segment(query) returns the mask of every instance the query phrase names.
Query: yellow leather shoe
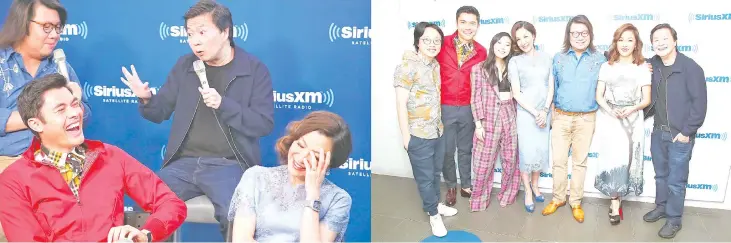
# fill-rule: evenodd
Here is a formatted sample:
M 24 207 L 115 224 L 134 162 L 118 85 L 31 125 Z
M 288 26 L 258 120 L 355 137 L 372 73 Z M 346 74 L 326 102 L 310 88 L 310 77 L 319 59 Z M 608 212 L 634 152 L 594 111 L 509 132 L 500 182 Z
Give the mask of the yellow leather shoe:
M 584 212 L 580 205 L 575 205 L 577 206 L 572 206 L 572 214 L 574 218 L 577 222 L 582 223 L 584 222 Z
M 565 205 L 566 203 L 565 201 L 563 202 L 558 203 L 552 200 L 544 209 L 542 212 L 542 213 L 544 216 L 552 214 L 557 211 L 558 208 Z

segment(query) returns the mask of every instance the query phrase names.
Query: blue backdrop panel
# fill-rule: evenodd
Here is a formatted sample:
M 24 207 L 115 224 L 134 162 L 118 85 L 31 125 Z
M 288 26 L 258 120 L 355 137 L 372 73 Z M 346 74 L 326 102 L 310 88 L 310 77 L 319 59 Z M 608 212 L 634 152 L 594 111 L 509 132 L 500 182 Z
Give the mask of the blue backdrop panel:
M 370 27 L 370 1 L 345 1 L 335 0 L 301 1 L 271 0 L 267 1 L 219 1 L 228 6 L 233 13 L 234 25 L 233 31 L 237 44 L 258 57 L 270 68 L 275 92 L 275 128 L 272 134 L 262 140 L 263 160 L 266 166 L 279 165 L 274 152 L 274 141 L 283 134 L 287 124 L 314 110 L 329 110 L 341 115 L 351 125 L 354 141 L 354 150 L 348 162 L 339 169 L 332 170 L 329 178 L 350 193 L 354 201 L 346 241 L 370 241 Z M 140 76 L 155 89 L 161 86 L 178 57 L 190 52 L 185 36 L 183 13 L 197 1 L 187 0 L 144 1 L 140 0 L 118 1 L 63 1 L 69 12 L 69 19 L 59 47 L 64 48 L 70 62 L 78 73 L 93 110 L 92 120 L 85 126 L 86 136 L 119 146 L 155 171 L 159 170 L 169 133 L 170 121 L 158 125 L 143 119 L 138 112 L 135 96 L 120 80 L 122 67 L 134 64 Z M 183 240 L 209 241 L 221 239 L 218 231 L 213 226 L 183 225 Z M 133 201 L 127 198 L 126 206 L 137 208 Z
M 12 2 L 10 1 L 1 1 L 0 4 L 0 24 L 4 23 L 6 17 L 9 11 L 9 8 Z

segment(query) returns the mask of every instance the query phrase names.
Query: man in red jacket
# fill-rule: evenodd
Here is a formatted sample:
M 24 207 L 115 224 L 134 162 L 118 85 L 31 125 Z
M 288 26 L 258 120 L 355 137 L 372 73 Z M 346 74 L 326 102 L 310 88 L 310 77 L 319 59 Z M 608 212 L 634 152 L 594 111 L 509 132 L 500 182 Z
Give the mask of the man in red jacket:
M 116 241 L 124 238 L 139 242 L 162 241 L 169 237 L 183 222 L 187 215 L 187 207 L 151 170 L 117 147 L 97 141 L 84 139 L 83 129 L 83 111 L 79 97 L 74 95 L 66 86 L 67 80 L 59 74 L 52 74 L 30 82 L 23 90 L 18 98 L 18 109 L 23 122 L 36 135 L 29 149 L 22 154 L 21 158 L 8 167 L 0 176 L 0 219 L 8 241 L 15 242 L 41 241 L 46 242 L 66 241 L 81 242 L 97 242 Z M 125 192 L 146 211 L 151 213 L 145 225 L 138 229 L 124 224 L 124 198 Z
M 478 10 L 472 6 L 462 6 L 456 12 L 457 30 L 451 35 L 445 36 L 443 45 L 437 57 L 440 67 L 441 80 L 442 118 L 444 126 L 444 135 L 446 143 L 446 151 L 443 169 L 443 174 L 448 190 L 446 198 L 446 206 L 453 206 L 456 202 L 456 194 L 457 180 L 454 155 L 456 149 L 458 153 L 458 161 L 461 185 L 460 195 L 467 198 L 471 197 L 471 170 L 472 140 L 475 129 L 475 125 L 470 106 L 471 90 L 470 72 L 473 66 L 487 58 L 487 50 L 474 39 L 480 24 L 480 16 Z

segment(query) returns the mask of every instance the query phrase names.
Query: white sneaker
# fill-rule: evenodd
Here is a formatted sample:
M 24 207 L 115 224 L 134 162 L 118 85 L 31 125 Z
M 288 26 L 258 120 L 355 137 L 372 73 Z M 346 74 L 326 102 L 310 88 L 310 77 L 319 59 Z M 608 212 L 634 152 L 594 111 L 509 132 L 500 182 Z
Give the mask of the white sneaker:
M 458 212 L 459 211 L 455 208 L 447 206 L 442 203 L 439 203 L 438 206 L 438 214 L 449 217 L 449 216 L 453 216 L 457 214 Z
M 430 222 L 431 228 L 433 235 L 439 237 L 443 237 L 447 235 L 447 230 L 442 220 L 442 219 L 441 215 L 437 214 L 438 215 L 430 216 Z

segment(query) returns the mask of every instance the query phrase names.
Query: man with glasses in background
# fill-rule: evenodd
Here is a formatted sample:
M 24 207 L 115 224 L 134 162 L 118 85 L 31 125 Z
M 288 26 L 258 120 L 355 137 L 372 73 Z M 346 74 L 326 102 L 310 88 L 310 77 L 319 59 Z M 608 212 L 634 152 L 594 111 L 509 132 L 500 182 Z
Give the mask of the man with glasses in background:
M 25 126 L 17 110 L 17 98 L 25 86 L 34 79 L 60 72 L 57 65 L 53 60 L 53 52 L 58 42 L 67 18 L 67 13 L 64 7 L 56 0 L 15 0 L 8 11 L 8 15 L 0 32 L 0 85 L 2 89 L 2 96 L 0 96 L 0 172 L 21 157 L 21 153 L 28 149 L 31 143 L 33 136 L 32 132 Z M 84 115 L 83 119 L 87 120 L 91 114 L 90 108 L 79 84 L 78 78 L 74 70 L 68 65 L 68 72 L 70 81 L 68 84 L 74 96 L 82 100 Z M 5 237 L 0 225 L 0 241 L 5 241 Z
M 562 52 L 557 53 L 553 59 L 553 75 L 555 84 L 554 107 L 551 136 L 553 163 L 553 200 L 544 208 L 542 215 L 552 215 L 558 208 L 566 204 L 566 195 L 568 183 L 568 163 L 569 149 L 571 149 L 572 164 L 571 187 L 569 203 L 572 209 L 572 215 L 577 222 L 584 223 L 584 212 L 580 205 L 583 196 L 587 162 L 587 158 L 594 132 L 596 112 L 598 108 L 595 96 L 600 67 L 607 60 L 603 53 L 596 50 L 593 44 L 593 26 L 587 17 L 583 15 L 577 15 L 570 20 L 566 26 Z

